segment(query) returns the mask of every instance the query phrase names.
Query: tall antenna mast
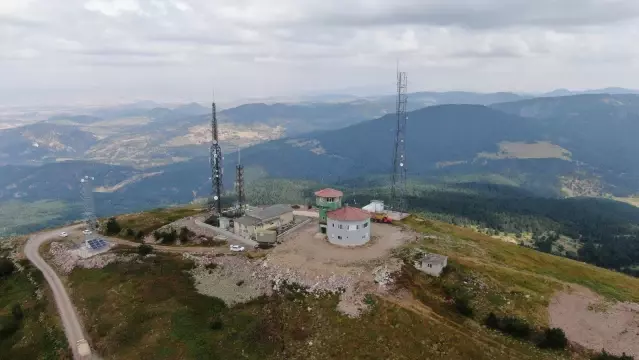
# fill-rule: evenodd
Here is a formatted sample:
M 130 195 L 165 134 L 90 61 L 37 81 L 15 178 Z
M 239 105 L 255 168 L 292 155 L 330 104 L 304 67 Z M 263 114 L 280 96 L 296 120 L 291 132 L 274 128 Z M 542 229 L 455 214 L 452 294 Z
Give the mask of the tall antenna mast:
M 236 185 L 238 208 L 238 215 L 243 215 L 244 213 L 245 200 L 244 179 L 244 167 L 241 163 L 241 150 L 238 146 L 238 163 L 236 167 Z
M 218 127 L 216 113 L 216 104 L 213 98 L 212 107 L 211 127 L 212 137 L 212 142 L 210 148 L 210 154 L 211 178 L 212 186 L 211 195 L 209 201 L 209 212 L 213 214 L 217 214 L 219 217 L 222 213 L 221 203 L 222 181 L 222 153 L 218 136 Z
M 393 169 L 391 183 L 391 205 L 396 211 L 407 212 L 406 195 L 406 142 L 405 142 L 407 115 L 406 116 L 407 96 L 407 74 L 404 72 L 400 72 L 398 67 L 397 74 L 397 89 L 396 112 L 397 121 L 394 148 L 393 161 Z
M 92 234 L 96 231 L 97 225 L 97 219 L 95 209 L 93 194 L 93 183 L 94 177 L 85 176 L 80 180 L 81 184 L 81 195 L 82 197 L 84 210 L 83 215 L 86 226 L 90 233 L 85 233 L 88 240 L 96 235 Z

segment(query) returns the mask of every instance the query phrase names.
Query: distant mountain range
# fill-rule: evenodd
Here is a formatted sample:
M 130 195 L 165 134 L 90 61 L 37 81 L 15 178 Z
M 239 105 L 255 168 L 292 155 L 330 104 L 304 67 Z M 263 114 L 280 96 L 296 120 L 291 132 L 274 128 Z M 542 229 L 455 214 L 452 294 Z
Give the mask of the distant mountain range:
M 487 102 L 489 106 L 472 104 L 434 105 L 408 112 L 407 167 L 411 183 L 490 183 L 518 187 L 537 196 L 561 197 L 567 196 L 625 197 L 639 193 L 639 147 L 634 134 L 639 131 L 639 95 L 625 94 L 616 95 L 594 94 L 548 98 L 519 99 L 518 95 L 506 93 L 477 95 L 460 93 L 437 96 L 436 101 Z M 75 204 L 80 200 L 77 180 L 86 173 L 96 177 L 97 199 L 103 213 L 126 212 L 162 205 L 187 202 L 206 196 L 209 191 L 208 126 L 209 108 L 196 104 L 188 104 L 173 109 L 137 106 L 98 110 L 91 114 L 56 116 L 46 122 L 0 131 L 0 162 L 12 164 L 0 167 L 0 204 L 15 201 L 27 203 L 51 198 Z M 236 144 L 243 143 L 242 157 L 248 183 L 265 177 L 304 180 L 314 183 L 353 186 L 386 186 L 389 178 L 395 124 L 394 101 L 391 97 L 345 103 L 297 104 L 250 104 L 221 111 L 219 117 L 226 140 L 223 144 L 226 190 L 233 190 Z M 412 95 L 413 107 L 432 100 L 433 94 L 421 93 Z M 491 103 L 503 98 L 517 101 Z

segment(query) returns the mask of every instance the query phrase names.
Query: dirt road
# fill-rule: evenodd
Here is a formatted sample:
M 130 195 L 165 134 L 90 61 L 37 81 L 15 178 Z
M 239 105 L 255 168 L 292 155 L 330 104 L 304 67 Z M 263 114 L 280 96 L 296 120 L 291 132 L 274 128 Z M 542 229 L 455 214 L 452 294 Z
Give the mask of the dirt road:
M 26 243 L 24 251 L 26 256 L 43 274 L 53 293 L 58 311 L 60 315 L 64 329 L 69 345 L 73 352 L 75 359 L 82 359 L 77 352 L 76 345 L 77 341 L 85 339 L 84 333 L 77 314 L 63 284 L 56 273 L 45 261 L 39 254 L 39 247 L 44 243 L 52 239 L 57 237 L 60 232 L 68 232 L 80 227 L 82 225 L 77 225 L 64 228 L 32 235 Z

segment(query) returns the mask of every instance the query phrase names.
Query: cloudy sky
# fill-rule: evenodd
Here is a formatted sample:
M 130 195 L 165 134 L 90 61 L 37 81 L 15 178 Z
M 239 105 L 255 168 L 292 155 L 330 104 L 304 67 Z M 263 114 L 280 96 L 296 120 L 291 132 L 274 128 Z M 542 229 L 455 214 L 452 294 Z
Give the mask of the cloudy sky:
M 195 0 L 0 0 L 0 104 L 106 102 L 147 99 L 162 101 L 203 101 L 209 97 L 214 85 L 218 99 L 230 99 L 332 92 L 350 92 L 365 94 L 392 92 L 397 58 L 409 77 L 410 90 L 545 91 L 561 87 L 577 89 L 617 86 L 639 89 L 639 0 Z

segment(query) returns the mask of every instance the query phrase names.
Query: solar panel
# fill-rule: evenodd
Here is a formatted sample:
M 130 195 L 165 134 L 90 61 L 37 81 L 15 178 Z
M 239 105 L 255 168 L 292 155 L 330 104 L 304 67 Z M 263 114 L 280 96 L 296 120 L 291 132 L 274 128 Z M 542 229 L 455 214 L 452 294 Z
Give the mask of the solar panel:
M 88 240 L 88 247 L 93 250 L 96 250 L 101 249 L 108 246 L 108 244 L 105 240 L 101 239 L 92 239 Z

